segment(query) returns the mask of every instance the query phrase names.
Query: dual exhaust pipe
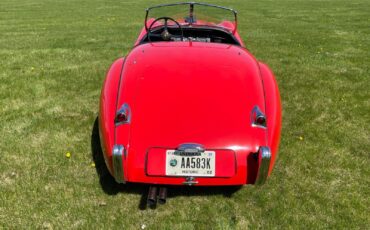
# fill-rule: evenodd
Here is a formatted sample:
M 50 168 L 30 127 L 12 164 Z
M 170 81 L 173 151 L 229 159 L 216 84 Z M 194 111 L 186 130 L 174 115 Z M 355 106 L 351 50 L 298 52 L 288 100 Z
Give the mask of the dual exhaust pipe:
M 166 203 L 167 195 L 167 188 L 165 187 L 159 187 L 159 188 L 155 186 L 150 186 L 149 189 L 148 194 L 147 203 L 149 206 L 153 206 L 157 203 L 157 199 L 159 204 L 164 204 Z

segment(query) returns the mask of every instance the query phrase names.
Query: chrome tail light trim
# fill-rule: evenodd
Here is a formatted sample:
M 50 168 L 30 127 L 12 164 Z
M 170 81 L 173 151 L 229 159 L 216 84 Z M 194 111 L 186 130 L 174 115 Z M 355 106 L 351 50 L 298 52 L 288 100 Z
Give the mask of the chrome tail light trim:
M 268 176 L 269 169 L 271 158 L 271 151 L 269 147 L 263 146 L 259 148 L 258 154 L 258 158 L 259 166 L 255 183 L 256 185 L 260 185 L 264 184 Z
M 125 149 L 122 145 L 114 145 L 113 148 L 112 153 L 112 157 L 113 169 L 114 177 L 117 183 L 125 183 L 126 181 L 124 177 L 124 173 L 123 160 Z

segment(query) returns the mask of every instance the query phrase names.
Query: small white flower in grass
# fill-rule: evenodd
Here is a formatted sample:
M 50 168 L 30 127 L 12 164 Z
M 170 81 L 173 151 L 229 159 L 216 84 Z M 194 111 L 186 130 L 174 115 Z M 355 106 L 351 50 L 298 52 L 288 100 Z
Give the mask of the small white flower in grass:
M 146 228 L 146 225 L 144 224 L 142 224 L 141 227 L 142 230 Z
M 97 204 L 101 207 L 105 206 L 108 204 L 104 201 L 101 201 Z
M 53 225 L 52 227 L 51 223 L 45 222 L 42 224 L 42 228 L 45 229 L 53 229 Z

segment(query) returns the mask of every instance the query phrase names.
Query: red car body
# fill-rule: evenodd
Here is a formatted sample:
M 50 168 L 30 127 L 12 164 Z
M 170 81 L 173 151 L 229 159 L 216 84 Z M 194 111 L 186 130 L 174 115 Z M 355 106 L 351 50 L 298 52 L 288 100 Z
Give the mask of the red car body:
M 273 74 L 266 64 L 257 61 L 245 47 L 234 25 L 227 21 L 207 27 L 207 31 L 211 29 L 223 31 L 235 39 L 234 44 L 227 44 L 212 37 L 206 41 L 187 37 L 186 33 L 196 33 L 197 28 L 204 30 L 205 25 L 199 26 L 194 20 L 190 26 L 184 22 L 179 22 L 183 35 L 180 40 L 167 40 L 151 41 L 147 25 L 151 24 L 155 19 L 148 19 L 133 48 L 126 57 L 117 59 L 109 69 L 102 89 L 100 101 L 99 126 L 101 143 L 107 167 L 117 182 L 124 183 L 128 182 L 171 185 L 197 185 L 201 186 L 224 185 L 263 184 L 271 172 L 277 155 L 281 126 L 281 106 L 278 88 Z M 182 156 L 181 167 L 195 170 L 185 171 L 180 175 L 169 175 L 169 149 Z M 215 161 L 209 176 L 205 175 L 196 176 L 198 167 L 211 167 L 209 163 Z M 156 24 L 156 34 L 162 36 L 166 28 Z M 196 160 L 206 151 L 213 159 Z M 176 32 L 175 23 L 166 25 Z M 172 159 L 171 166 L 176 163 L 178 168 L 177 161 Z

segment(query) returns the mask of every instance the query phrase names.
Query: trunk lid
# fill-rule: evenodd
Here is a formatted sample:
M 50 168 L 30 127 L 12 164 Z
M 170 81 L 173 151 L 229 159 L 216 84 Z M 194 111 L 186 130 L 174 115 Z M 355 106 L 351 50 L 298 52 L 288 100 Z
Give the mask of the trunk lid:
M 240 47 L 220 44 L 202 43 L 171 42 L 167 43 L 146 44 L 136 47 L 127 58 L 123 73 L 123 82 L 121 86 L 118 107 L 125 103 L 129 103 L 132 111 L 128 151 L 128 158 L 139 167 L 145 167 L 143 162 L 149 148 L 158 147 L 173 149 L 181 144 L 190 142 L 202 144 L 206 149 L 224 149 L 257 151 L 258 146 L 265 145 L 265 129 L 252 127 L 250 116 L 253 107 L 257 105 L 264 113 L 264 93 L 257 62 L 248 52 Z M 120 127 L 117 127 L 117 142 L 120 142 Z

